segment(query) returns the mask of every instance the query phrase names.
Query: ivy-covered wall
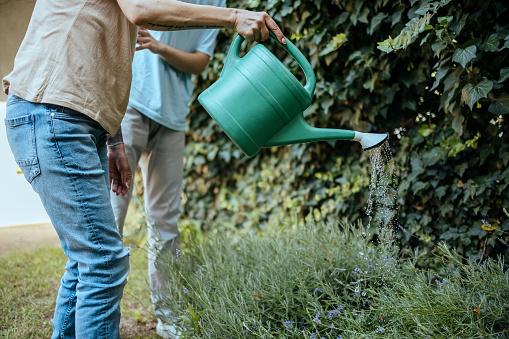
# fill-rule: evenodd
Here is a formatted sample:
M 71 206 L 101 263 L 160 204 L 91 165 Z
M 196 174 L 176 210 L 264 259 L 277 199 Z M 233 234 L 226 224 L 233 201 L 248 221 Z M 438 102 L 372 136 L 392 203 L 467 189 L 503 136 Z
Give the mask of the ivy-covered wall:
M 425 253 L 431 253 L 438 242 L 445 241 L 473 259 L 500 254 L 508 256 L 509 217 L 504 210 L 509 208 L 509 146 L 508 142 L 509 78 L 509 4 L 503 0 L 425 1 L 375 0 L 279 0 L 228 0 L 227 6 L 266 11 L 276 19 L 285 34 L 308 58 L 316 72 L 317 84 L 311 107 L 305 113 L 307 121 L 315 127 L 342 128 L 370 132 L 390 132 L 390 143 L 394 156 L 398 186 L 398 205 L 401 247 L 409 249 L 419 246 Z M 246 158 L 195 100 L 190 117 L 185 172 L 185 210 L 182 220 L 186 234 L 209 229 L 262 227 L 273 219 L 320 219 L 335 216 L 349 220 L 368 219 L 364 210 L 369 191 L 370 163 L 359 143 L 344 141 L 310 143 L 264 149 L 253 158 Z M 232 37 L 233 31 L 223 31 L 219 36 L 216 53 L 208 68 L 198 79 L 196 96 L 218 78 Z M 296 61 L 275 43 L 270 41 L 265 43 L 299 79 L 304 76 Z

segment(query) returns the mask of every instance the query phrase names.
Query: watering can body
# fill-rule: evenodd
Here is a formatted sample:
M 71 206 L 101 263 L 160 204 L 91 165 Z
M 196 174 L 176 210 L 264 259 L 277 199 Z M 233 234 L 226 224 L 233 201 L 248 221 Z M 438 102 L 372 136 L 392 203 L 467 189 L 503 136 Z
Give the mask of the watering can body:
M 303 112 L 311 103 L 316 83 L 315 75 L 310 64 L 298 49 L 288 39 L 285 45 L 281 44 L 297 61 L 306 75 L 306 84 L 302 85 L 298 79 L 283 65 L 281 61 L 262 44 L 256 44 L 243 58 L 239 57 L 240 47 L 244 39 L 238 34 L 231 44 L 220 78 L 212 85 L 199 95 L 198 100 L 228 136 L 247 156 L 251 157 L 258 153 L 262 147 L 274 146 L 322 140 L 354 140 L 357 132 L 348 130 L 314 128 L 305 122 Z M 275 39 L 275 35 L 270 36 Z

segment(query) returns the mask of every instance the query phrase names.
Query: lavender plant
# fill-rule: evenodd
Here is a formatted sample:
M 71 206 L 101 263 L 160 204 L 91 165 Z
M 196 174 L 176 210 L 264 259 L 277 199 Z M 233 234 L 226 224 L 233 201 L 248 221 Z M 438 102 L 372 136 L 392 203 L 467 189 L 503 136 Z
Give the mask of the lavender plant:
M 459 257 L 444 246 L 440 248 L 441 257 L 436 258 L 442 268 L 440 272 L 419 270 L 414 264 L 419 255 L 403 259 L 392 242 L 375 244 L 365 235 L 370 232 L 360 224 L 353 226 L 330 221 L 305 225 L 291 224 L 240 237 L 232 233 L 217 234 L 200 243 L 191 243 L 182 249 L 179 257 L 173 254 L 166 259 L 169 295 L 166 303 L 182 320 L 181 324 L 189 337 L 208 338 L 373 338 L 381 337 L 400 338 L 447 338 L 495 337 L 509 334 L 509 273 L 503 269 L 503 263 L 489 260 L 481 264 L 465 264 Z

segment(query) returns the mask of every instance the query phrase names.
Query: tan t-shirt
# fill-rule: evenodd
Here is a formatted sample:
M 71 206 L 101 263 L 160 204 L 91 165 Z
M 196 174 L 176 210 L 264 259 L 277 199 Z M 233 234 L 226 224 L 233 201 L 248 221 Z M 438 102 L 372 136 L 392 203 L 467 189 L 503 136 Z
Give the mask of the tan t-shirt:
M 30 102 L 56 104 L 76 110 L 99 122 L 109 133 L 114 134 L 119 127 L 127 107 L 132 73 L 131 68 L 137 32 L 137 27 L 128 21 L 115 0 L 37 0 L 27 32 L 15 59 L 13 71 L 3 79 L 3 89 Z

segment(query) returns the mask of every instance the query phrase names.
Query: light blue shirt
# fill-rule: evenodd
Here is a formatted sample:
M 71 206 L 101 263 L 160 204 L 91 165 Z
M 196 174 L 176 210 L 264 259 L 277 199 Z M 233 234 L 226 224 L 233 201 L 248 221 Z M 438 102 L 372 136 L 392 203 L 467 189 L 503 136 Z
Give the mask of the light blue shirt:
M 147 49 L 135 52 L 132 66 L 133 74 L 129 101 L 129 105 L 136 109 L 151 119 L 173 130 L 182 131 L 186 130 L 186 118 L 190 110 L 189 103 L 194 87 L 192 74 L 182 72 L 172 67 L 158 55 L 153 53 Z M 218 32 L 218 29 L 202 29 L 198 30 L 166 31 L 149 31 L 154 38 L 166 44 L 183 51 L 191 53 L 197 51 L 202 52 L 212 57 Z M 184 2 L 225 7 L 225 0 L 194 0 Z

